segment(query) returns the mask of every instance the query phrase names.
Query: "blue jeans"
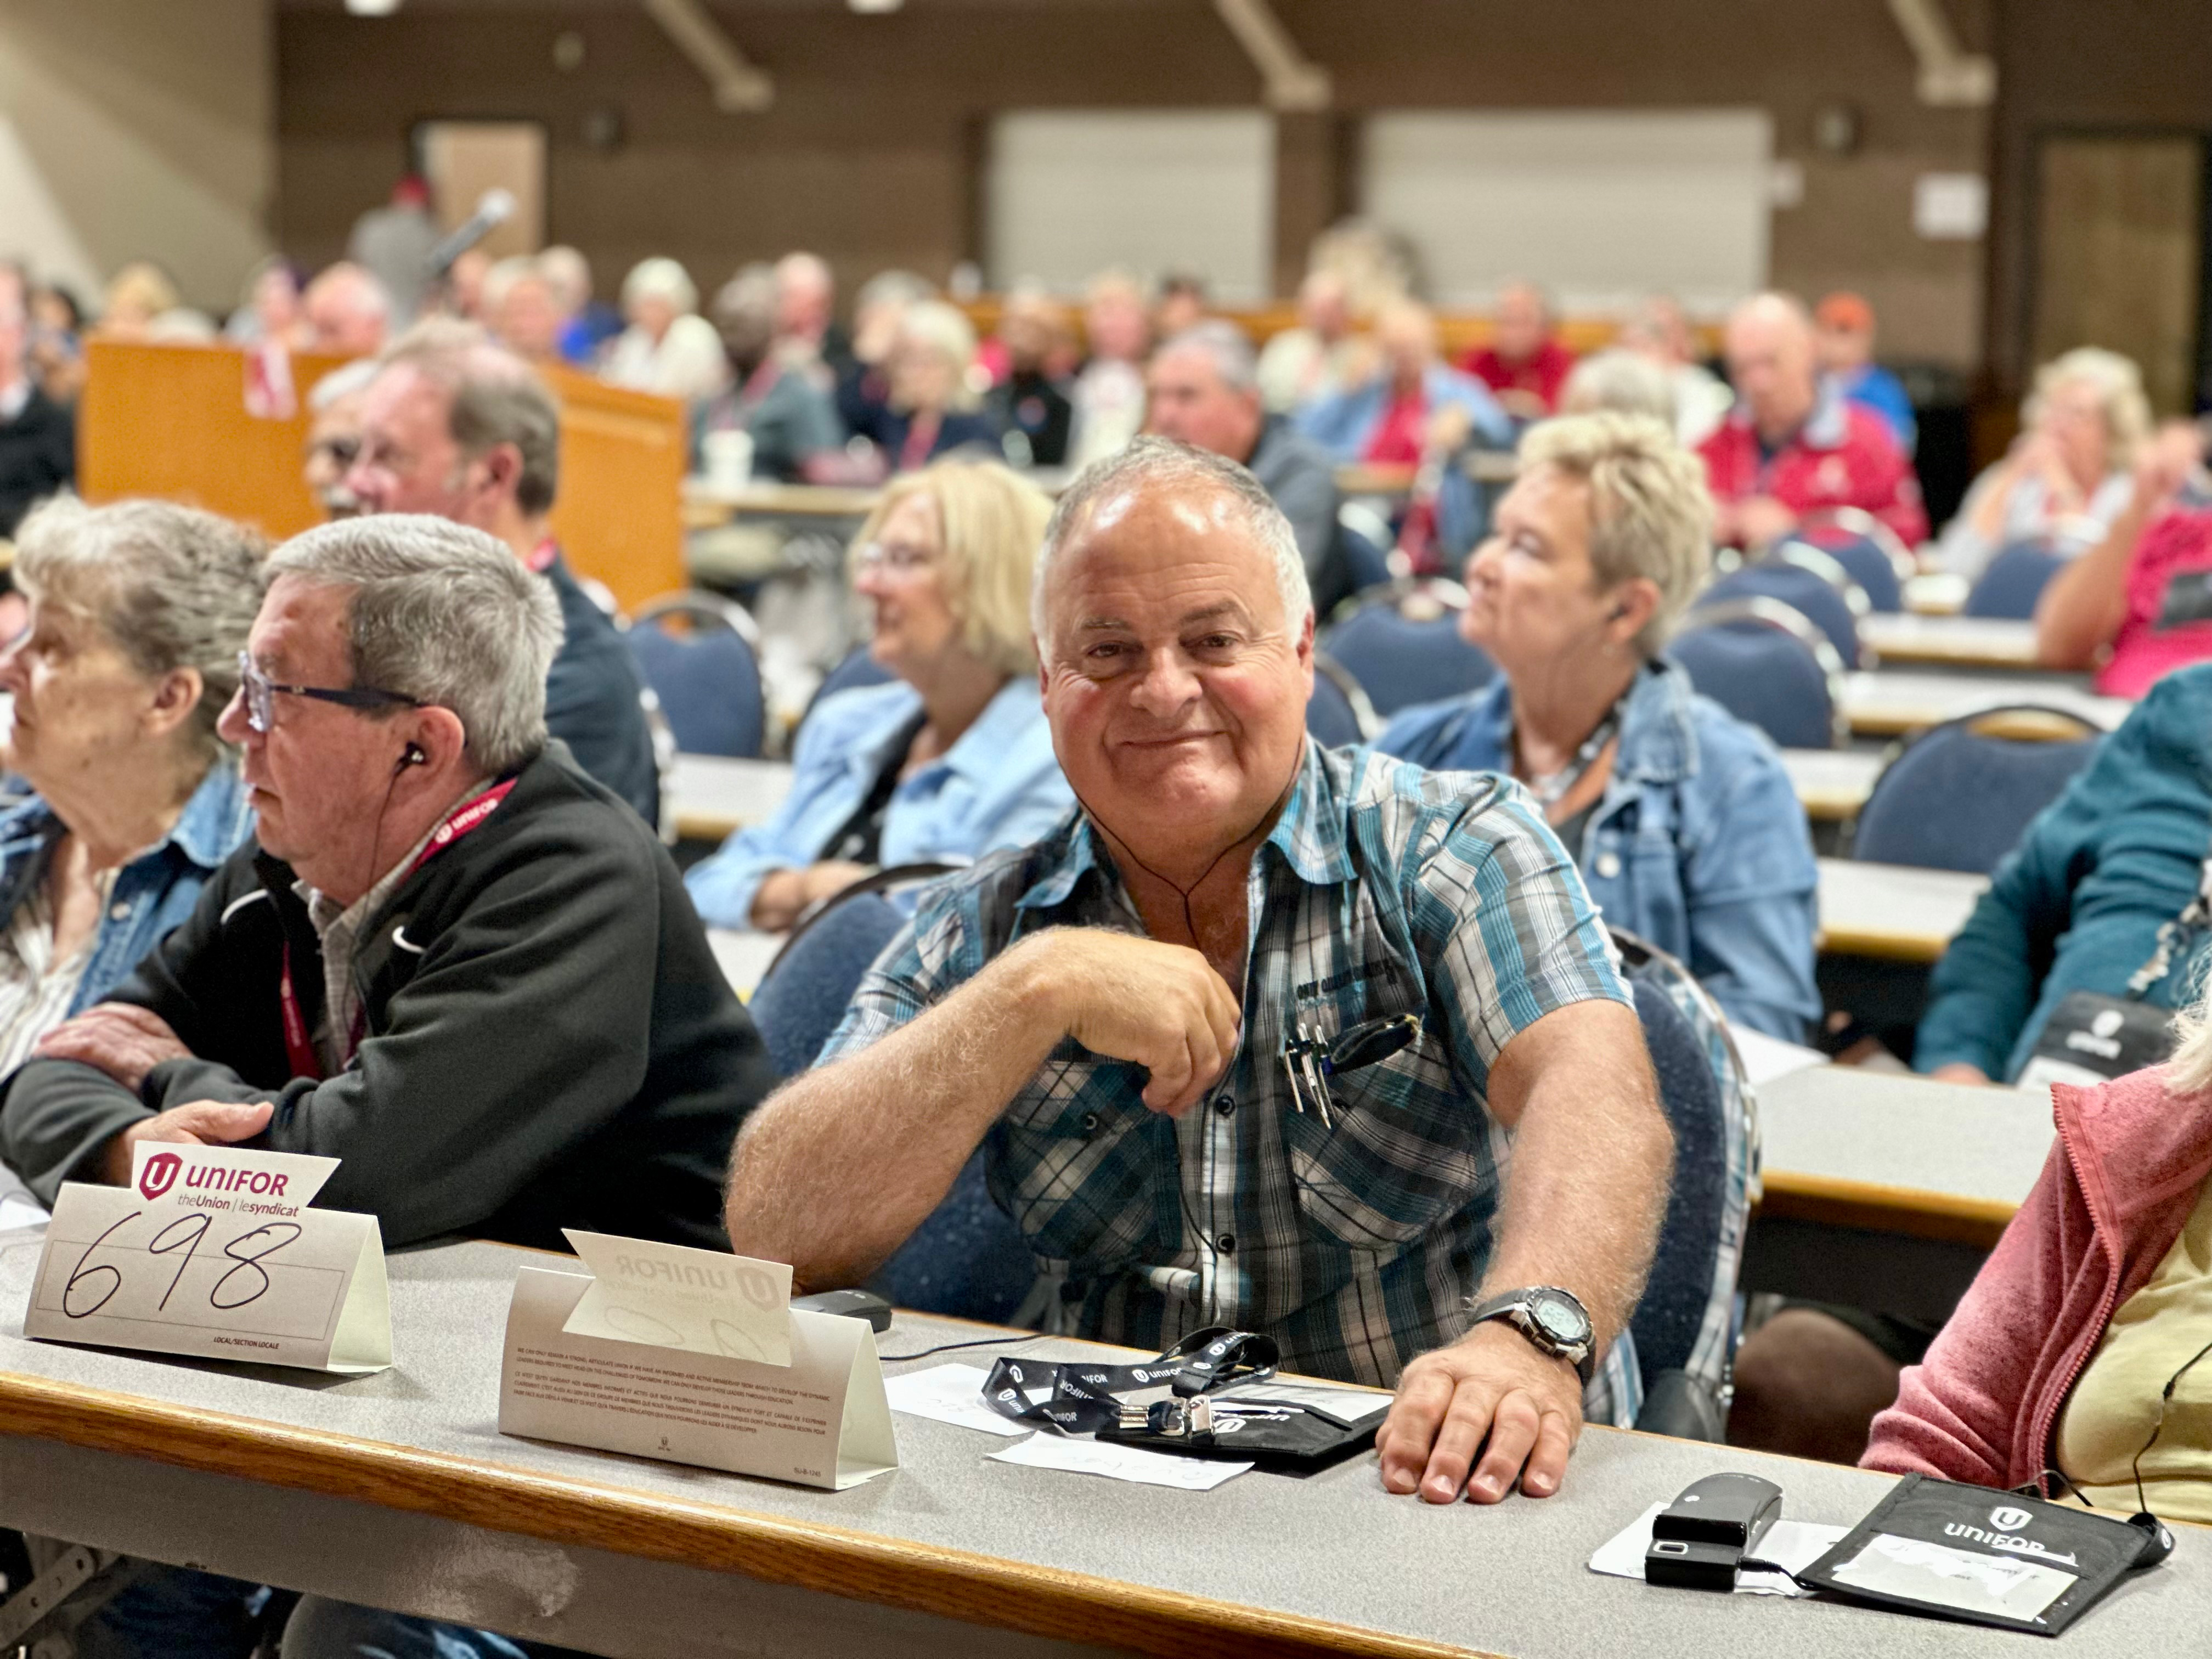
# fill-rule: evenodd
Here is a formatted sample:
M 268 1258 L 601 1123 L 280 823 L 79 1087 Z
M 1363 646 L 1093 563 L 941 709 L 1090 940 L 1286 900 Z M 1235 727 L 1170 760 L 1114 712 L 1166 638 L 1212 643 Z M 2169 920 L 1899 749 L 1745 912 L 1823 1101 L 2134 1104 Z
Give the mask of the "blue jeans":
M 312 1595 L 302 1598 L 286 1626 L 280 1659 L 529 1659 L 525 1649 L 496 1634 L 386 1612 Z
M 270 1592 L 250 1583 L 188 1569 L 159 1565 L 149 1566 L 76 1632 L 81 1659 L 248 1659 L 256 1640 L 258 1616 Z

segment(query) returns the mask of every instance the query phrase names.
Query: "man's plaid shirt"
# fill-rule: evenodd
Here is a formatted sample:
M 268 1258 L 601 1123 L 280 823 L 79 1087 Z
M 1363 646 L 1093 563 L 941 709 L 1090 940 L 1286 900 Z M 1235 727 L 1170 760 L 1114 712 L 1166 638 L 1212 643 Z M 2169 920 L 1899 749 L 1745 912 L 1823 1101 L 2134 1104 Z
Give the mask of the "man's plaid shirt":
M 989 1186 L 1072 1309 L 1079 1334 L 1153 1350 L 1215 1322 L 1273 1334 L 1287 1370 L 1389 1387 L 1412 1357 L 1462 1335 L 1486 1263 L 1512 1142 L 1486 1108 L 1488 1069 L 1515 1034 L 1554 1008 L 1593 998 L 1627 1002 L 1602 927 L 1572 865 L 1520 786 L 1490 775 L 1431 773 L 1364 749 L 1327 750 L 1310 743 L 1290 799 L 1253 860 L 1241 1046 L 1227 1074 L 1180 1122 L 1144 1107 L 1145 1072 L 1064 1041 L 985 1139 Z M 871 969 L 822 1060 L 861 1049 L 938 1002 L 1017 939 L 1053 927 L 1144 931 L 1104 846 L 1079 813 L 1034 848 L 998 853 L 925 891 L 913 922 Z M 1365 1021 L 1409 1012 L 1421 1018 L 1419 1040 L 1388 1060 L 1333 1079 L 1333 1127 L 1291 1099 L 1282 1056 L 1287 1028 L 1300 1019 L 1333 1036 Z M 1632 1422 L 1641 1393 L 1626 1334 L 1601 1363 L 1585 1407 L 1594 1421 Z

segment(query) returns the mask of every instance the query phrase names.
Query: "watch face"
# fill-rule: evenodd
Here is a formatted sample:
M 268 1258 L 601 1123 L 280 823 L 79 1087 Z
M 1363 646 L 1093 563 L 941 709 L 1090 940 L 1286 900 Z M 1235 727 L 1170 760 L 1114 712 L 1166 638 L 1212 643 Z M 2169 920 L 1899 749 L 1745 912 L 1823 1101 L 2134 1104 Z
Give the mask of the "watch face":
M 1570 1346 L 1588 1342 L 1592 1334 L 1587 1317 L 1576 1304 L 1554 1295 L 1540 1294 L 1532 1298 L 1530 1311 L 1536 1324 L 1547 1337 L 1560 1346 Z

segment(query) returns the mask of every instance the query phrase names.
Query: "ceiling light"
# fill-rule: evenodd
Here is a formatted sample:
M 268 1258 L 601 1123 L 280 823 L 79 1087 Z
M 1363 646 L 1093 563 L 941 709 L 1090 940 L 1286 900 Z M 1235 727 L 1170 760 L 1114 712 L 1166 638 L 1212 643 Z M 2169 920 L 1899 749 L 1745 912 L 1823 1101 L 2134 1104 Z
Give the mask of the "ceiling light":
M 351 15 L 358 16 L 378 16 L 389 15 L 398 9 L 402 0 L 345 0 L 345 9 Z
M 849 9 L 854 13 L 863 15 L 884 15 L 896 12 L 902 9 L 905 0 L 848 0 Z

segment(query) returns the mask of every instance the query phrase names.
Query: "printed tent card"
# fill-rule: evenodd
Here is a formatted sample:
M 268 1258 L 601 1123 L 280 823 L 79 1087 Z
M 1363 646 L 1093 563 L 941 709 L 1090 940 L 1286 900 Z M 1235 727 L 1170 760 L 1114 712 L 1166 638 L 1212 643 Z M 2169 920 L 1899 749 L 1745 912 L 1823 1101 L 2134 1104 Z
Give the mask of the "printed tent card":
M 380 1227 L 374 1216 L 310 1207 L 339 1160 L 233 1147 L 139 1142 L 128 1188 L 64 1183 L 56 1203 L 24 1320 L 27 1337 L 346 1372 L 375 1371 L 392 1363 L 389 1297 Z
M 790 1309 L 790 1267 L 673 1245 L 569 1231 L 565 1233 L 588 1273 L 521 1267 L 511 1300 L 503 1360 L 499 1426 L 502 1432 L 841 1490 L 897 1466 L 896 1444 L 874 1334 L 864 1320 Z

